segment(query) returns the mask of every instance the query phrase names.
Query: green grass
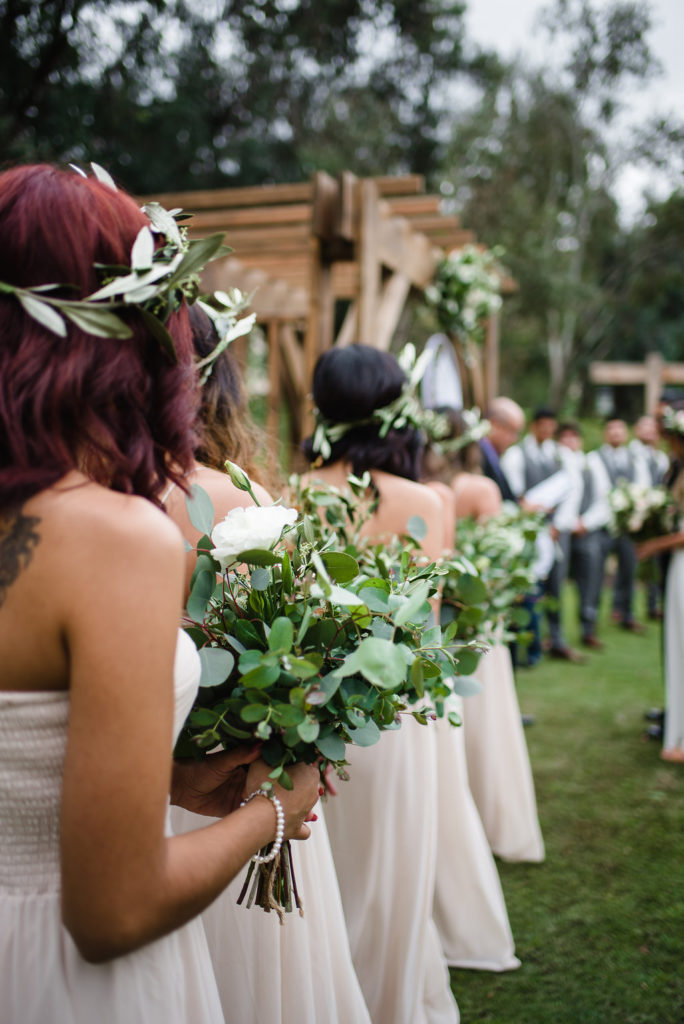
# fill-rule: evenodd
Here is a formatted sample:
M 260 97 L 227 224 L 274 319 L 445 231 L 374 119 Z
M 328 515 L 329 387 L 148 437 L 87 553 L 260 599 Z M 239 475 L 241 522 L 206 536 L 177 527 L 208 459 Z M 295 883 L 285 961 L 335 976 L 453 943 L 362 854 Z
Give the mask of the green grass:
M 682 1024 L 684 1017 L 684 767 L 661 762 L 658 743 L 644 737 L 644 710 L 663 704 L 659 624 L 650 623 L 645 636 L 632 635 L 608 623 L 604 607 L 601 634 L 607 648 L 580 666 L 544 659 L 537 668 L 518 671 L 517 684 L 522 710 L 537 717 L 536 724 L 526 730 L 548 858 L 543 865 L 498 864 L 521 966 L 516 972 L 501 974 L 452 970 L 452 983 L 464 1024 Z M 576 643 L 573 594 L 564 594 L 569 641 Z

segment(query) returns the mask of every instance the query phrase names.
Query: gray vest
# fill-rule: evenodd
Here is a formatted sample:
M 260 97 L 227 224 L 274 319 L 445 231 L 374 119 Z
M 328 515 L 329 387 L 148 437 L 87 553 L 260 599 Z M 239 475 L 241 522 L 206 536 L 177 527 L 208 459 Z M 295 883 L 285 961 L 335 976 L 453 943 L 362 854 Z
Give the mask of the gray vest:
M 604 446 L 599 449 L 599 455 L 603 462 L 612 485 L 615 486 L 620 479 L 633 482 L 635 478 L 635 464 L 633 454 L 625 445 L 618 449 L 611 448 L 607 450 Z M 624 467 L 618 470 L 615 465 L 615 452 L 619 450 L 623 454 L 625 463 Z
M 522 449 L 524 462 L 525 478 L 525 492 L 547 479 L 555 473 L 561 468 L 560 460 L 557 454 L 550 455 L 545 452 L 538 452 L 537 457 L 532 457 L 527 449 L 523 444 Z
M 580 518 L 591 506 L 595 500 L 595 486 L 593 474 L 589 465 L 585 464 L 582 471 L 582 496 L 579 509 Z

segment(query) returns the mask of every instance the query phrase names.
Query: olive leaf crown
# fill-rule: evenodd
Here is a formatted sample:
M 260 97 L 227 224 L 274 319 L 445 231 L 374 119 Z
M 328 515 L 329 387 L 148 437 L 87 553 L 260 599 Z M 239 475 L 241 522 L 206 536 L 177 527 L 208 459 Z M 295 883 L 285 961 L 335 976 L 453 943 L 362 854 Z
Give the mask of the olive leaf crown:
M 478 441 L 490 434 L 491 426 L 490 421 L 483 417 L 479 409 L 475 407 L 471 409 L 459 409 L 463 430 L 457 437 L 439 438 L 431 439 L 432 448 L 439 454 L 447 454 L 458 451 L 469 445 Z
M 184 300 L 189 304 L 199 300 L 216 325 L 220 340 L 213 352 L 199 362 L 203 382 L 207 378 L 215 361 L 231 340 L 249 332 L 254 324 L 254 315 L 237 320 L 237 313 L 249 302 L 238 291 L 201 296 L 200 273 L 206 264 L 233 251 L 223 244 L 223 232 L 200 239 L 188 240 L 186 228 L 179 223 L 191 217 L 179 209 L 168 211 L 157 202 L 150 202 L 141 207 L 151 224 L 141 228 L 132 246 L 129 267 L 94 264 L 103 286 L 81 300 L 57 298 L 50 292 L 67 290 L 76 286 L 62 283 L 47 284 L 26 288 L 0 282 L 0 293 L 15 297 L 29 316 L 58 336 L 67 337 L 67 320 L 85 332 L 100 337 L 123 339 L 133 336 L 131 327 L 114 311 L 133 308 L 137 310 L 147 328 L 173 363 L 178 361 L 174 343 L 166 325 L 171 314 L 179 309 Z M 95 178 L 116 191 L 116 185 L 108 172 L 96 163 L 91 163 Z M 81 168 L 72 164 L 72 170 L 84 177 L 88 177 Z M 162 236 L 164 244 L 157 247 L 155 236 Z
M 402 350 L 397 359 L 406 376 L 400 395 L 389 403 L 374 410 L 369 417 L 346 422 L 327 420 L 318 408 L 314 408 L 315 427 L 312 439 L 312 450 L 325 462 L 332 455 L 332 446 L 349 432 L 359 427 L 372 425 L 379 426 L 378 437 L 385 438 L 392 429 L 398 430 L 409 427 L 419 430 L 425 439 L 434 442 L 447 438 L 450 432 L 449 424 L 446 418 L 433 410 L 423 408 L 417 396 L 417 389 L 428 364 L 433 357 L 432 351 L 425 351 L 417 359 L 415 347 L 409 343 Z
M 684 409 L 676 410 L 670 406 L 666 406 L 662 411 L 661 418 L 663 429 L 669 432 L 684 436 Z

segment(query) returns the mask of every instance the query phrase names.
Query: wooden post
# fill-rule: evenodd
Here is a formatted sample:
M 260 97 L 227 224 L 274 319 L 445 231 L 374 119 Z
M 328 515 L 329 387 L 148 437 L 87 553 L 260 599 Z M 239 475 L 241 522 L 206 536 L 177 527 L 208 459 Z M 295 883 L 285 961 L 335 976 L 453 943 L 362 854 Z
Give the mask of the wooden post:
M 275 476 L 277 470 L 277 440 L 279 435 L 281 399 L 280 325 L 278 320 L 270 319 L 267 326 L 269 391 L 268 398 L 267 431 L 269 439 L 269 472 Z
M 368 345 L 374 345 L 374 334 L 381 279 L 381 268 L 378 255 L 379 213 L 379 200 L 377 187 L 372 180 L 366 179 L 359 182 L 359 239 L 357 245 L 359 268 L 359 288 L 358 315 L 359 341 Z
M 500 314 L 496 312 L 490 315 L 487 326 L 486 338 L 484 345 L 485 357 L 484 361 L 485 365 L 485 407 L 499 392 L 499 367 L 500 349 L 499 345 L 500 335 Z
M 655 352 L 651 352 L 647 354 L 645 362 L 645 409 L 647 414 L 653 415 L 655 411 L 662 391 L 663 377 L 664 361 L 660 353 Z

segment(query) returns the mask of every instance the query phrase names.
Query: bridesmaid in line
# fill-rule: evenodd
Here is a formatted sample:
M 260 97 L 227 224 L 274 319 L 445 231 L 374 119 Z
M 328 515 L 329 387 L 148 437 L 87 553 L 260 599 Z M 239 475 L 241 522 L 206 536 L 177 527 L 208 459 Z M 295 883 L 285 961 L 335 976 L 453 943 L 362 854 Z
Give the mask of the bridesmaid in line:
M 4 1024 L 220 1024 L 223 1018 L 201 923 L 196 918 L 275 832 L 276 815 L 269 799 L 255 799 L 189 836 L 168 838 L 166 828 L 173 737 L 193 701 L 199 677 L 197 653 L 178 628 L 183 594 L 184 556 L 180 532 L 158 508 L 160 494 L 191 468 L 196 400 L 193 354 L 181 289 L 166 296 L 176 305 L 168 324 L 178 356 L 174 363 L 161 348 L 134 303 L 124 315 L 131 337 L 98 338 L 69 321 L 58 335 L 39 295 L 14 290 L 56 285 L 75 303 L 99 288 L 97 266 L 127 266 L 136 236 L 150 223 L 131 198 L 103 183 L 45 166 L 17 167 L 0 175 L 0 660 L 0 1020 Z M 306 838 L 305 819 L 317 797 L 318 775 L 315 767 L 296 766 L 293 793 L 277 788 L 285 819 L 284 837 Z M 233 761 L 231 755 L 220 757 L 220 787 L 211 771 L 193 772 L 192 785 L 205 805 L 222 814 Z M 268 774 L 268 766 L 252 757 L 245 781 L 252 792 Z M 196 806 L 182 772 L 176 772 L 175 798 Z
M 664 626 L 665 714 L 661 758 L 667 762 L 684 763 L 684 632 L 681 625 L 684 620 L 684 401 L 678 400 L 664 410 L 661 428 L 671 449 L 672 461 L 668 482 L 676 510 L 676 532 L 646 541 L 637 546 L 638 559 L 669 555 L 665 579 L 665 605 Z
M 464 702 L 464 730 L 470 787 L 493 852 L 504 860 L 538 863 L 544 860 L 545 850 L 538 817 L 534 784 L 515 686 L 510 651 L 504 643 L 497 643 L 481 658 L 474 675 L 482 684 L 482 691 Z M 479 445 L 473 441 L 446 458 L 431 453 L 426 468 L 428 475 L 439 481 L 440 493 L 446 490 L 445 507 L 449 510 L 452 547 L 456 520 L 468 518 L 486 521 L 501 510 L 501 497 L 497 484 L 481 474 Z M 460 437 L 465 428 L 460 414 L 452 410 L 441 410 L 449 419 L 453 438 Z
M 353 967 L 337 881 L 323 813 L 319 803 L 310 839 L 293 850 L 298 887 L 304 907 L 304 918 L 292 912 L 281 927 L 276 914 L 236 905 L 243 878 L 237 878 L 202 916 L 226 1020 L 247 1024 L 371 1024 Z M 200 443 L 194 467 L 185 478 L 187 485 L 197 483 L 207 491 L 214 506 L 216 522 L 253 499 L 233 485 L 223 466 L 228 457 L 253 476 L 259 472 L 254 462 L 259 436 L 251 420 L 240 373 L 229 348 L 217 360 L 202 390 Z M 200 307 L 194 305 L 189 312 L 195 350 L 200 359 L 210 355 L 219 340 L 212 321 Z M 200 536 L 189 520 L 183 493 L 176 488 L 166 496 L 165 505 L 188 542 L 196 544 Z M 171 815 L 174 832 L 188 832 L 202 824 L 197 815 L 175 807 Z M 259 483 L 252 484 L 260 504 L 270 505 L 273 499 Z M 196 556 L 191 551 L 186 569 L 186 596 Z
M 432 916 L 436 863 L 437 821 L 437 767 L 435 730 L 406 715 L 399 730 L 387 733 L 375 747 L 349 749 L 350 780 L 340 786 L 339 796 L 327 804 L 326 815 L 355 968 L 374 1024 L 458 1024 L 459 1012 L 449 988 L 449 979 Z M 360 344 L 327 352 L 317 361 L 312 388 L 320 422 L 350 425 L 340 440 L 333 441 L 330 457 L 310 473 L 311 478 L 345 489 L 348 474 L 369 471 L 380 501 L 376 511 L 363 529 L 377 543 L 406 531 L 409 515 L 421 515 L 428 529 L 422 548 L 430 559 L 441 555 L 444 532 L 439 498 L 417 481 L 422 447 L 420 432 L 411 426 L 390 429 L 385 437 L 380 437 L 380 423 L 373 414 L 401 396 L 406 378 L 393 355 Z M 303 447 L 311 462 L 319 458 L 311 438 Z

